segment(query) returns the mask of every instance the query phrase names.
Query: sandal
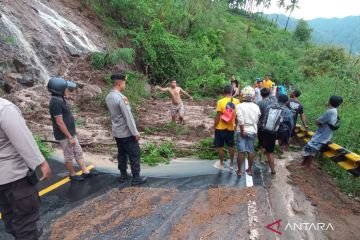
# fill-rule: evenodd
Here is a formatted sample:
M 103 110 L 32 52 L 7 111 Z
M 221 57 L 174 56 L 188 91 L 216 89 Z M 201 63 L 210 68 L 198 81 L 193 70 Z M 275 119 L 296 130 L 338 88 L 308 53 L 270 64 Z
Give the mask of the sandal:
M 252 174 L 251 170 L 247 169 L 246 172 L 249 176 L 252 176 Z
M 242 175 L 241 170 L 239 174 L 239 170 L 237 170 L 236 173 L 238 177 L 241 177 Z

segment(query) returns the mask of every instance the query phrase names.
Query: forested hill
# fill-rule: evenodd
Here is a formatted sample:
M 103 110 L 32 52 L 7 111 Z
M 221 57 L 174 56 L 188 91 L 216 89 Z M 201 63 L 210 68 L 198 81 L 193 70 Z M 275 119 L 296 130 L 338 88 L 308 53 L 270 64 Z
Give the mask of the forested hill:
M 345 47 L 351 54 L 355 55 L 360 53 L 360 16 L 351 16 L 343 18 L 332 18 L 328 19 L 324 18 L 319 18 L 307 21 L 309 25 L 313 28 L 312 37 L 312 41 L 315 43 L 324 45 L 325 44 L 329 44 L 341 46 Z M 271 14 L 266 16 L 272 21 L 276 22 L 275 21 L 277 18 L 277 23 L 279 27 L 283 28 L 286 26 L 287 16 L 283 15 Z M 295 30 L 297 23 L 297 19 L 293 18 L 290 18 L 288 28 L 291 31 Z

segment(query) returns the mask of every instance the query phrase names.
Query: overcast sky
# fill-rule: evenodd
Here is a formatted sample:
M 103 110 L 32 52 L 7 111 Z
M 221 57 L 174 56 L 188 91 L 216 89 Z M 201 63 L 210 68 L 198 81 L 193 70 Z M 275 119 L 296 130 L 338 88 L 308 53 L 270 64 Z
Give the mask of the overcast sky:
M 326 18 L 339 17 L 339 18 L 347 16 L 360 16 L 360 0 L 299 0 L 300 9 L 295 9 L 293 13 L 292 12 L 292 17 L 298 18 L 298 19 L 302 18 L 307 20 L 317 18 Z M 277 0 L 272 0 L 272 6 L 264 12 L 268 13 L 285 13 L 285 11 L 281 11 L 277 6 Z M 289 0 L 286 2 L 290 2 Z

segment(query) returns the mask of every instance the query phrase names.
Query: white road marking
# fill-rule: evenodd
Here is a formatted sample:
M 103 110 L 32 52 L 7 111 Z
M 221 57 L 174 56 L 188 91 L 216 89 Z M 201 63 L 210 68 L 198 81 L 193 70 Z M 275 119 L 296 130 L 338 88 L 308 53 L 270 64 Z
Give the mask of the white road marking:
M 259 235 L 260 236 L 258 231 L 256 228 L 256 226 L 259 221 L 259 220 L 256 214 L 257 214 L 257 212 L 256 201 L 252 201 L 250 200 L 247 205 L 248 207 L 248 217 L 250 232 L 250 236 L 248 237 L 252 240 L 259 239 Z
M 246 180 L 246 186 L 248 187 L 252 187 L 253 185 L 253 177 L 249 175 L 245 172 Z M 248 169 L 248 161 L 249 160 L 245 159 L 245 170 Z
M 259 235 L 260 237 L 258 230 L 257 231 L 256 226 L 259 221 L 258 217 L 257 216 L 257 212 L 256 201 L 250 200 L 247 204 L 248 213 L 248 217 L 250 232 L 249 240 L 254 240 L 259 239 Z M 246 180 L 245 178 L 246 183 L 246 187 L 253 187 L 253 177 L 249 175 L 245 172 Z M 245 159 L 245 171 L 248 167 L 248 159 Z

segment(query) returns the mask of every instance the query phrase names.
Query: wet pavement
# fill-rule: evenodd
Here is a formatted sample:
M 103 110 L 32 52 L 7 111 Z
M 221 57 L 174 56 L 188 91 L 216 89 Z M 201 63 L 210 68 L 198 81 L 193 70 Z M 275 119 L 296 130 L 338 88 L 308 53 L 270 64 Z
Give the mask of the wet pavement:
M 253 169 L 253 177 L 246 176 L 244 163 L 242 169 L 244 175 L 240 178 L 227 167 L 223 170 L 216 169 L 216 161 L 189 159 L 177 159 L 168 164 L 162 164 L 155 167 L 143 167 L 142 174 L 149 177 L 148 182 L 140 187 L 130 188 L 130 181 L 123 183 L 118 182 L 118 171 L 113 169 L 100 169 L 100 175 L 81 182 L 70 182 L 56 189 L 41 197 L 42 203 L 39 225 L 44 230 L 43 239 L 276 239 L 277 235 L 264 227 L 275 220 L 277 214 L 283 218 L 291 217 L 284 208 L 289 200 L 285 198 L 274 197 L 281 201 L 272 203 L 272 197 L 269 193 L 269 189 L 277 180 L 270 176 L 267 164 L 256 163 Z M 39 183 L 39 191 L 66 177 L 66 170 L 62 162 L 54 159 L 49 161 L 53 171 L 53 177 L 50 181 Z M 154 194 L 142 208 L 150 209 L 147 214 L 136 214 L 131 218 L 134 206 L 125 207 L 128 202 L 135 205 L 137 201 L 142 201 L 142 197 L 131 195 L 139 189 L 141 194 L 149 195 Z M 65 230 L 69 224 L 65 221 L 74 220 L 69 227 L 77 228 L 76 216 L 83 222 L 85 231 L 62 236 L 58 229 L 53 229 L 53 226 L 62 226 Z M 3 224 L 0 222 L 0 240 L 13 239 L 3 232 Z M 314 238 L 297 238 L 298 234 L 286 233 L 287 239 L 316 239 Z M 99 222 L 94 221 L 99 217 L 99 213 L 93 213 L 94 208 L 104 216 L 109 214 L 108 218 L 104 218 Z M 113 191 L 119 198 L 112 203 L 109 199 Z M 169 197 L 165 202 L 160 201 L 158 195 Z M 99 206 L 109 201 L 107 208 L 101 210 Z M 97 222 L 90 226 L 86 226 L 87 220 Z M 214 191 L 219 191 L 219 196 L 213 197 Z M 118 219 L 122 214 L 124 219 Z

